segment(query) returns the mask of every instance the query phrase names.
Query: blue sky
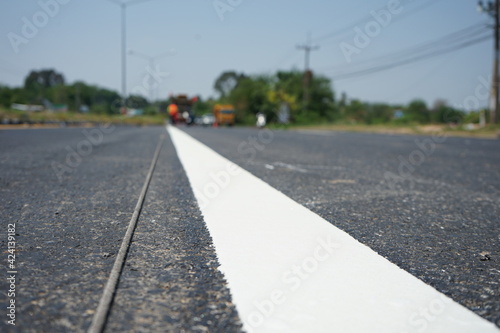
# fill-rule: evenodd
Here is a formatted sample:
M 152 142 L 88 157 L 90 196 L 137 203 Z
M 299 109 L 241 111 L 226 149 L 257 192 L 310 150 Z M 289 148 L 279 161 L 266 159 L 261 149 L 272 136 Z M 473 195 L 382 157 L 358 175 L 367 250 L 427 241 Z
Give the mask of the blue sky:
M 454 105 L 463 105 L 465 101 L 479 102 L 481 107 L 489 105 L 481 87 L 481 79 L 489 82 L 492 67 L 493 45 L 492 39 L 451 53 L 387 71 L 346 80 L 336 80 L 336 74 L 352 65 L 438 38 L 476 23 L 489 22 L 489 17 L 476 11 L 476 0 L 434 0 L 433 4 L 426 6 L 427 0 L 402 0 L 390 22 L 373 33 L 369 44 L 351 57 L 352 62 L 348 63 L 340 47 L 343 42 L 354 46 L 354 28 L 364 29 L 375 19 L 369 14 L 387 7 L 392 0 L 360 0 L 342 1 L 320 0 L 297 1 L 283 0 L 220 0 L 228 10 L 221 17 L 215 8 L 213 0 L 153 0 L 131 5 L 127 11 L 127 49 L 153 56 L 169 52 L 171 54 L 157 60 L 160 83 L 158 94 L 162 99 L 170 93 L 200 94 L 204 97 L 215 96 L 213 84 L 218 75 L 225 70 L 234 70 L 248 74 L 274 73 L 278 70 L 304 69 L 304 52 L 296 49 L 297 44 L 304 44 L 310 31 L 314 44 L 320 45 L 320 49 L 311 53 L 311 67 L 314 72 L 331 78 L 337 95 L 344 92 L 350 97 L 373 102 L 406 103 L 415 98 L 422 98 L 431 104 L 437 99 L 443 99 Z M 63 73 L 68 83 L 81 80 L 121 92 L 121 67 L 120 10 L 117 5 L 105 0 L 42 0 L 38 1 L 3 1 L 0 5 L 0 83 L 19 87 L 31 69 L 53 68 Z M 127 60 L 127 91 L 140 91 L 147 74 L 147 60 L 128 55 Z M 33 24 L 35 19 L 40 19 L 38 31 L 17 46 L 17 54 L 9 38 L 13 33 L 24 38 L 23 29 L 26 19 Z M 44 21 L 42 4 L 57 3 L 58 9 Z M 346 27 L 349 32 L 337 38 L 319 38 Z

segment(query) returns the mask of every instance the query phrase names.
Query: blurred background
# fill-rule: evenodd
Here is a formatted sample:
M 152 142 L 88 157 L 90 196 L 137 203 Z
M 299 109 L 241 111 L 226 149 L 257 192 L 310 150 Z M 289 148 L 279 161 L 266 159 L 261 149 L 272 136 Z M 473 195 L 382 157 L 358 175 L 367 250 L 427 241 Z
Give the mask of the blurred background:
M 285 103 L 294 122 L 417 123 L 481 122 L 480 115 L 490 122 L 490 94 L 494 52 L 494 22 L 491 1 L 482 3 L 482 13 L 476 0 L 421 0 L 285 1 L 207 0 L 185 1 L 144 0 L 39 0 L 41 1 L 2 2 L 0 14 L 0 100 L 4 112 L 36 104 L 52 111 L 105 114 L 123 113 L 123 106 L 149 114 L 164 113 L 173 96 L 184 95 L 194 104 L 194 114 L 209 113 L 214 103 L 233 103 L 238 123 L 249 123 L 259 111 L 265 113 L 270 122 L 277 121 L 279 110 Z

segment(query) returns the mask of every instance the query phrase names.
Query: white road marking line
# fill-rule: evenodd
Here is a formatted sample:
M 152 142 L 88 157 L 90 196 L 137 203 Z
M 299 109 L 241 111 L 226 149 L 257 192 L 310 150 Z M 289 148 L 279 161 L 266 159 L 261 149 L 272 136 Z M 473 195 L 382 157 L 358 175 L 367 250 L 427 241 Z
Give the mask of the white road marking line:
M 307 173 L 308 171 L 304 169 L 297 166 L 296 166 L 289 164 L 281 162 L 275 162 L 274 165 L 280 167 L 286 168 L 291 170 L 293 171 L 297 171 L 303 173 Z
M 234 164 L 180 130 L 172 127 L 167 127 L 198 201 L 213 241 L 221 265 L 220 269 L 225 276 L 245 330 L 249 332 L 408 332 L 500 332 L 495 326 L 393 264 L 336 227 L 246 171 L 235 167 Z

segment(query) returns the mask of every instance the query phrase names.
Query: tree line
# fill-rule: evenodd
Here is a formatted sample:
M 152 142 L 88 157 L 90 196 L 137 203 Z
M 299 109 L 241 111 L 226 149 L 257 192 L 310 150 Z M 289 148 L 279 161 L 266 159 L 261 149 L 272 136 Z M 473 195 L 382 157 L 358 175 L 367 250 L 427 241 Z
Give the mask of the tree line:
M 69 110 L 77 112 L 90 112 L 96 114 L 120 114 L 121 98 L 117 92 L 80 81 L 75 82 L 71 84 L 67 84 L 63 75 L 52 69 L 45 69 L 38 71 L 31 71 L 25 79 L 22 87 L 13 88 L 5 86 L 0 86 L 0 105 L 6 108 L 10 108 L 12 104 L 49 105 L 66 105 Z M 128 98 L 129 107 L 138 108 L 147 108 L 150 104 L 143 96 L 132 96 Z
M 436 101 L 432 106 L 428 106 L 425 101 L 418 99 L 412 101 L 406 105 L 394 105 L 383 103 L 370 103 L 355 99 L 350 99 L 344 92 L 338 97 L 333 89 L 331 80 L 321 75 L 294 70 L 290 71 L 279 71 L 274 74 L 248 75 L 234 71 L 226 71 L 217 77 L 213 87 L 218 96 L 214 98 L 203 99 L 199 97 L 193 107 L 195 115 L 210 113 L 214 104 L 219 103 L 234 104 L 237 123 L 249 124 L 254 123 L 257 113 L 264 113 L 270 123 L 278 121 L 279 108 L 286 104 L 292 123 L 307 124 L 336 122 L 366 124 L 410 124 L 479 122 L 479 111 L 467 113 L 449 105 L 444 101 Z M 51 69 L 31 71 L 24 81 L 23 87 L 12 88 L 0 85 L 0 105 L 8 109 L 13 103 L 26 104 L 65 104 L 70 111 L 80 112 L 85 111 L 98 114 L 119 114 L 122 103 L 121 96 L 117 92 L 80 81 L 68 85 L 63 75 Z M 164 113 L 170 101 L 168 99 L 152 102 L 141 96 L 132 95 L 127 97 L 127 107 L 141 109 L 147 114 Z
M 220 101 L 234 104 L 240 122 L 254 121 L 256 113 L 263 112 L 271 122 L 277 120 L 279 107 L 284 102 L 290 110 L 292 122 L 306 124 L 336 122 L 364 124 L 413 124 L 446 123 L 479 122 L 479 110 L 467 113 L 451 106 L 442 100 L 438 100 L 431 106 L 421 99 L 416 99 L 405 105 L 393 105 L 385 103 L 374 103 L 364 102 L 358 99 L 351 99 L 343 92 L 339 97 L 332 88 L 332 83 L 329 78 L 299 71 L 280 71 L 273 75 L 258 75 L 250 76 L 232 71 L 221 73 L 214 83 L 214 89 L 218 92 Z M 309 100 L 305 102 L 306 90 L 307 85 Z

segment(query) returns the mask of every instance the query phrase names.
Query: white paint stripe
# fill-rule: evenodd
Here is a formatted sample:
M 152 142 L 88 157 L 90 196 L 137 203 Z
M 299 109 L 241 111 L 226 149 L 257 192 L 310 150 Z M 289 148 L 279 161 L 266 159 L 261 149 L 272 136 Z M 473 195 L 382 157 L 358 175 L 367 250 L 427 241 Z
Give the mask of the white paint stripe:
M 276 162 L 273 164 L 279 167 L 283 167 L 289 169 L 293 171 L 297 171 L 303 173 L 307 173 L 308 171 L 304 169 L 297 166 L 296 166 L 289 164 L 281 162 Z
M 499 332 L 493 324 L 476 315 L 385 259 L 347 234 L 241 168 L 236 173 L 232 163 L 178 129 L 170 127 L 168 129 L 199 203 L 217 252 L 220 263 L 245 329 L 249 332 L 434 332 Z

